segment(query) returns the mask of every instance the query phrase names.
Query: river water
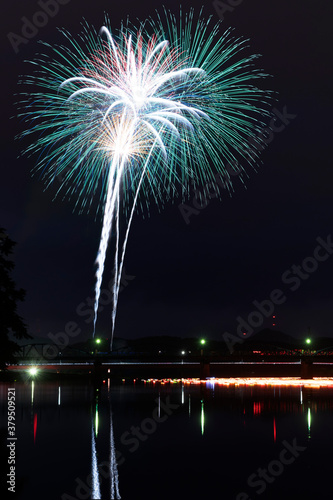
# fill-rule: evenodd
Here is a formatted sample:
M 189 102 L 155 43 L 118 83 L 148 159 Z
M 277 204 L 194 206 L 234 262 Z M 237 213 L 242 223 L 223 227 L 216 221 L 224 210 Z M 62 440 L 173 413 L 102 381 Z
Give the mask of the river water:
M 8 388 L 14 388 L 16 409 L 15 474 L 15 491 L 8 498 L 43 500 L 66 500 L 98 498 L 105 500 L 121 498 L 126 500 L 213 499 L 251 500 L 256 499 L 331 499 L 333 424 L 333 388 L 297 383 L 293 385 L 263 382 L 260 386 L 254 380 L 225 382 L 155 381 L 127 380 L 114 384 L 109 378 L 97 384 L 88 382 L 42 381 L 37 378 L 22 382 L 0 383 L 1 419 L 1 450 L 5 455 L 1 465 L 2 485 L 9 470 L 7 439 Z

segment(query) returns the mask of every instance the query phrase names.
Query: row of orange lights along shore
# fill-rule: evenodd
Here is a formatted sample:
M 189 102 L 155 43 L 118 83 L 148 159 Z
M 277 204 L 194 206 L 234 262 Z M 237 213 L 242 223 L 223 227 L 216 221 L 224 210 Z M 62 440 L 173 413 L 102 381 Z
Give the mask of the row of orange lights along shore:
M 299 386 L 316 388 L 327 387 L 333 388 L 333 377 L 329 378 L 323 378 L 303 379 L 294 377 L 274 378 L 275 377 L 265 378 L 255 377 L 257 378 L 211 378 L 204 380 L 197 378 L 169 379 L 144 379 L 144 383 L 158 383 L 163 385 L 173 383 L 181 383 L 189 385 L 214 384 L 225 386 L 231 386 L 229 385 L 239 386 L 243 385 L 250 386 Z

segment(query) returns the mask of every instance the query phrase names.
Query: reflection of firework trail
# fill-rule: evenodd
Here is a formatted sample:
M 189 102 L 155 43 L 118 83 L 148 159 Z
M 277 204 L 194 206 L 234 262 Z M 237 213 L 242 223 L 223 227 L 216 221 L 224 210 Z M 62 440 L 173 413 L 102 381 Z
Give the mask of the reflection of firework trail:
M 149 199 L 154 199 L 159 205 L 176 195 L 178 185 L 184 196 L 188 194 L 190 181 L 213 182 L 216 172 L 231 182 L 226 166 L 242 159 L 247 162 L 246 152 L 249 144 L 262 143 L 260 132 L 268 93 L 255 87 L 250 81 L 265 76 L 261 71 L 253 68 L 255 55 L 236 58 L 245 47 L 245 41 L 232 38 L 229 31 L 220 35 L 218 25 L 210 27 L 211 18 L 206 22 L 199 18 L 195 25 L 193 11 L 177 22 L 171 14 L 165 13 L 165 22 L 159 16 L 157 23 L 151 19 L 137 27 L 123 26 L 116 37 L 112 36 L 107 21 L 99 36 L 85 24 L 80 40 L 76 41 L 66 32 L 70 47 L 56 46 L 52 57 L 40 56 L 33 62 L 39 70 L 37 76 L 26 78 L 25 83 L 37 85 L 43 90 L 24 94 L 29 108 L 22 114 L 33 121 L 25 134 L 38 133 L 38 139 L 26 149 L 26 153 L 43 152 L 36 166 L 49 186 L 58 174 L 65 174 L 58 192 L 77 197 L 76 205 L 89 209 L 96 191 L 100 193 L 99 207 L 104 211 L 102 231 L 96 263 L 96 271 L 94 333 L 108 241 L 115 234 L 115 243 L 112 330 L 113 337 L 120 279 L 130 224 L 135 210 L 149 205 Z M 120 241 L 119 220 L 121 206 L 131 213 L 124 241 Z
M 121 498 L 119 491 L 118 469 L 117 468 L 116 452 L 114 440 L 113 425 L 112 414 L 110 409 L 110 469 L 111 491 L 111 500 L 117 499 Z
M 111 404 L 110 377 L 108 380 L 108 393 L 110 416 L 110 456 L 109 460 L 110 478 L 110 482 L 111 500 L 117 499 L 121 499 L 119 488 L 119 483 L 117 463 L 115 443 L 114 439 L 113 422 L 113 418 Z
M 94 499 L 101 499 L 100 487 L 99 476 L 97 461 L 96 445 L 94 429 L 94 423 L 92 418 L 92 432 L 91 436 L 92 446 L 92 494 L 91 498 Z

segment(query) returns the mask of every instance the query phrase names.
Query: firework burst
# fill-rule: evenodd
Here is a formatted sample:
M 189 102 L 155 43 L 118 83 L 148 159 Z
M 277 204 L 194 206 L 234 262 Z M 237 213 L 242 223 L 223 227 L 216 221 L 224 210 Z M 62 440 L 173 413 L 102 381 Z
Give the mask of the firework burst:
M 21 114 L 30 126 L 23 135 L 38 137 L 25 149 L 27 154 L 40 153 L 36 168 L 49 187 L 61 173 L 62 182 L 56 194 L 76 198 L 75 205 L 80 211 L 91 208 L 95 198 L 104 217 L 96 264 L 95 311 L 94 332 L 107 248 L 111 234 L 115 236 L 115 243 L 112 330 L 113 335 L 121 275 L 128 235 L 134 212 L 137 208 L 146 209 L 152 199 L 160 206 L 177 195 L 187 196 L 191 179 L 196 183 L 212 183 L 217 172 L 223 177 L 230 189 L 230 174 L 226 167 L 231 164 L 239 170 L 239 163 L 254 165 L 258 159 L 248 154 L 249 149 L 258 151 L 262 148 L 260 131 L 268 109 L 269 93 L 256 87 L 253 83 L 266 75 L 253 65 L 258 55 L 242 56 L 247 41 L 233 38 L 231 32 L 220 33 L 220 25 L 199 18 L 195 21 L 193 11 L 178 19 L 166 12 L 155 21 L 150 19 L 136 27 L 128 24 L 112 34 L 108 18 L 98 34 L 85 23 L 81 35 L 74 40 L 69 33 L 62 31 L 67 45 L 51 46 L 44 44 L 50 55 L 40 55 L 32 62 L 36 70 L 33 76 L 24 79 L 24 83 L 35 90 L 23 93 Z M 119 220 L 122 209 L 126 212 L 127 226 L 125 237 L 120 241 Z M 238 177 L 244 182 L 245 170 Z

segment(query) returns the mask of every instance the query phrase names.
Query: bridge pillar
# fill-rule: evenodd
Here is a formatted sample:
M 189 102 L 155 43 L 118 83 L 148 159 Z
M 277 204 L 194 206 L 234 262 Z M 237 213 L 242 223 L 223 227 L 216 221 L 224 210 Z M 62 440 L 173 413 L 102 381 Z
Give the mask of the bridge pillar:
M 304 379 L 312 379 L 313 377 L 313 360 L 312 360 L 308 358 L 302 358 L 301 361 L 301 378 Z
M 202 380 L 208 378 L 206 377 L 210 377 L 210 364 L 208 361 L 202 360 L 200 362 L 200 379 Z

